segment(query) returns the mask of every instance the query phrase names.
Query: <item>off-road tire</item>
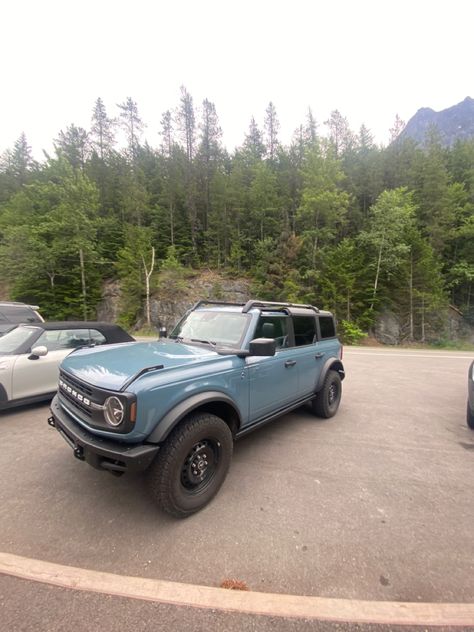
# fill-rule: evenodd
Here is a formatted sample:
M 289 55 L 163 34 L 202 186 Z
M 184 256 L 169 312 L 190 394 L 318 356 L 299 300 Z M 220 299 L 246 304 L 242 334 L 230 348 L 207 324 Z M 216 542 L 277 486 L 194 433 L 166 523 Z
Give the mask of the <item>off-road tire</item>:
M 230 465 L 233 449 L 233 436 L 228 426 L 221 418 L 209 413 L 197 413 L 189 416 L 174 429 L 165 441 L 148 471 L 148 483 L 152 495 L 163 511 L 177 518 L 184 518 L 198 511 L 208 504 L 217 493 L 225 479 Z
M 313 412 L 317 417 L 328 418 L 333 417 L 336 413 L 340 403 L 342 392 L 342 384 L 340 376 L 337 371 L 329 370 L 325 378 L 323 386 L 311 403 Z

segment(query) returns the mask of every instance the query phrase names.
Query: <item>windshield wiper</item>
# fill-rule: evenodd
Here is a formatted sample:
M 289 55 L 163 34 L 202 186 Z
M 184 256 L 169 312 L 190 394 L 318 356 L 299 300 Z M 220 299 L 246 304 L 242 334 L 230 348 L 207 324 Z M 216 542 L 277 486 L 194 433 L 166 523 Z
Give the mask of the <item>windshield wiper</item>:
M 195 342 L 205 344 L 207 344 L 211 346 L 216 346 L 216 342 L 204 339 L 190 339 L 191 342 Z

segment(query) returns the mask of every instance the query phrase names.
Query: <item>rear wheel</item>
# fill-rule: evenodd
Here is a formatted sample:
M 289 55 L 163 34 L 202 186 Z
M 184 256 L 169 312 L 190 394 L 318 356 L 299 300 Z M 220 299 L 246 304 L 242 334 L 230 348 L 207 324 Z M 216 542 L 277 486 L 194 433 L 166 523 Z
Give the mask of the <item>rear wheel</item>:
M 342 392 L 342 384 L 340 376 L 336 371 L 329 370 L 325 378 L 323 386 L 311 403 L 314 414 L 323 418 L 329 418 L 335 415 L 338 409 L 340 403 Z
M 217 416 L 207 413 L 197 413 L 190 416 L 173 430 L 158 453 L 148 473 L 150 489 L 153 496 L 164 511 L 178 518 L 184 518 L 198 511 L 208 504 L 218 491 L 226 477 L 230 465 L 233 448 L 233 440 L 231 431 L 225 422 Z

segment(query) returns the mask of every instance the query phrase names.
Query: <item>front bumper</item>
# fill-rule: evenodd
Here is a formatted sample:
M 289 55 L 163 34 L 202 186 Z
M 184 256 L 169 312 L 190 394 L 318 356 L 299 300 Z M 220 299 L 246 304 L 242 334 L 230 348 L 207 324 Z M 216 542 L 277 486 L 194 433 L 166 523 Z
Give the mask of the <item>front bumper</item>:
M 159 449 L 159 445 L 145 444 L 131 445 L 103 439 L 94 435 L 83 428 L 70 418 L 60 405 L 56 395 L 51 404 L 51 412 L 52 416 L 48 418 L 48 424 L 56 429 L 73 450 L 75 457 L 86 462 L 94 468 L 106 470 L 119 474 L 129 471 L 142 471 L 148 468 Z

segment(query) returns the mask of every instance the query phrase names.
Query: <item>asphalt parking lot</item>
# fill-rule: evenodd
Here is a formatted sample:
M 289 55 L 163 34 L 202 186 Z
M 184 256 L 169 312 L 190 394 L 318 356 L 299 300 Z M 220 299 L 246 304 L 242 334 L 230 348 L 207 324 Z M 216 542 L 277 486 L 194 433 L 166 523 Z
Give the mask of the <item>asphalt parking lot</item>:
M 162 514 L 150 501 L 141 476 L 116 477 L 96 471 L 77 460 L 57 432 L 47 426 L 48 405 L 31 406 L 0 413 L 0 551 L 88 569 L 218 587 L 224 578 L 237 578 L 256 591 L 364 600 L 474 603 L 474 434 L 465 424 L 467 369 L 472 358 L 468 353 L 346 348 L 344 362 L 347 374 L 340 411 L 332 420 L 319 420 L 302 408 L 240 440 L 236 445 L 230 473 L 218 496 L 206 509 L 182 522 Z

